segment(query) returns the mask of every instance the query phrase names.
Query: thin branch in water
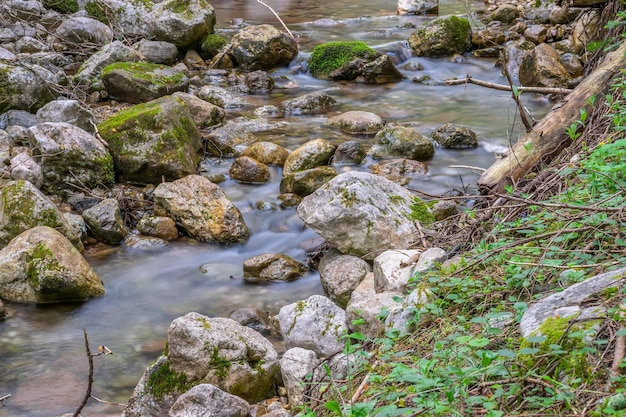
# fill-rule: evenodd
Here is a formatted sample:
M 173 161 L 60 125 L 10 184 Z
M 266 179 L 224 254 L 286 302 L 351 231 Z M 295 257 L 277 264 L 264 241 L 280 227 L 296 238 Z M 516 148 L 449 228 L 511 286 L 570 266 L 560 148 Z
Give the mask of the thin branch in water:
M 87 403 L 91 395 L 92 387 L 94 379 L 93 376 L 93 356 L 90 349 L 86 329 L 83 328 L 86 353 L 88 358 L 89 366 L 88 384 L 86 393 L 81 404 L 80 405 L 73 415 L 73 417 L 79 417 L 80 413 Z
M 3 402 L 9 398 L 12 397 L 12 394 L 9 394 L 5 395 L 1 397 L 0 398 L 0 405 L 1 403 L 4 407 L 4 403 Z
M 530 132 L 532 129 L 532 125 L 528 119 L 523 105 L 521 103 L 519 96 L 521 93 L 518 88 L 513 86 L 512 78 L 508 70 L 506 54 L 501 51 L 500 54 L 500 58 L 502 65 L 503 72 L 507 79 L 512 91 L 512 97 L 515 102 L 517 106 L 523 123 L 526 129 L 526 132 Z
M 449 79 L 445 81 L 446 85 L 451 86 L 468 84 L 472 84 L 503 91 L 513 91 L 512 87 L 507 85 L 489 82 L 480 80 L 467 75 L 466 78 L 460 79 Z M 573 89 L 549 87 L 528 87 L 518 86 L 516 91 L 523 92 L 545 94 L 567 94 L 572 93 Z

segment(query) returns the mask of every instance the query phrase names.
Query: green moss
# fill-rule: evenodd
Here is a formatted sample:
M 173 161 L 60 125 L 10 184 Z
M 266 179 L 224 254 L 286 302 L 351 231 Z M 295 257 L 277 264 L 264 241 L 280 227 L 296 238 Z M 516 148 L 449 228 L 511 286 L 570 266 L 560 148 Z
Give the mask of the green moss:
M 130 73 L 135 79 L 149 82 L 156 86 L 162 86 L 172 84 L 176 84 L 182 82 L 185 76 L 182 71 L 176 71 L 170 75 L 165 75 L 157 73 L 156 71 L 167 67 L 163 65 L 146 62 L 117 62 L 106 66 L 102 70 L 101 75 L 103 78 L 111 72 L 120 70 Z
M 139 143 L 139 138 L 146 137 L 143 131 L 146 127 L 152 130 L 156 130 L 160 128 L 157 121 L 157 116 L 161 111 L 161 107 L 157 104 L 148 102 L 139 104 L 119 112 L 104 121 L 98 125 L 98 130 L 108 144 L 116 149 L 122 149 L 127 139 L 137 138 L 133 143 Z M 128 134 L 130 130 L 133 134 Z
M 226 377 L 232 365 L 230 361 L 223 357 L 219 356 L 219 349 L 215 346 L 210 347 L 209 344 L 205 345 L 205 349 L 211 348 L 211 356 L 209 362 L 209 364 L 214 371 L 217 377 L 222 379 Z
M 201 52 L 208 56 L 213 57 L 221 50 L 223 46 L 227 44 L 227 40 L 221 36 L 216 34 L 208 34 L 204 40 L 201 46 Z
M 97 172 L 101 173 L 99 177 L 100 184 L 107 186 L 115 183 L 115 172 L 113 159 L 111 155 L 108 153 L 103 156 L 99 158 L 95 158 L 92 162 L 92 166 L 98 167 Z M 92 185 L 86 185 L 91 188 L 94 184 Z
M 203 317 L 201 317 L 197 318 L 197 322 L 198 320 L 201 324 L 202 323 L 204 329 L 208 330 L 211 329 L 211 326 L 207 319 Z
M 16 85 L 11 79 L 10 75 L 11 71 L 11 67 L 7 65 L 1 64 L 0 65 L 0 112 L 3 112 L 9 109 L 10 104 L 12 100 L 12 96 L 18 92 Z
M 346 207 L 346 208 L 350 208 L 354 206 L 357 202 L 357 198 L 356 193 L 355 191 L 350 191 L 346 188 L 341 192 L 340 197 L 342 205 Z
M 454 15 L 442 20 L 442 25 L 455 43 L 461 44 L 467 44 L 471 41 L 469 35 L 471 32 L 471 26 L 468 19 L 463 17 L 458 17 Z
M 85 5 L 85 10 L 88 14 L 88 15 L 104 24 L 108 25 L 112 22 L 110 18 L 112 11 L 110 7 L 102 2 L 97 0 L 92 1 L 88 1 Z
M 349 63 L 356 58 L 361 58 L 367 60 L 373 59 L 380 55 L 378 52 L 370 47 L 362 41 L 350 41 L 346 42 L 331 42 L 316 46 L 313 51 L 309 60 L 309 70 L 314 77 L 325 78 L 333 71 Z
M 10 234 L 12 238 L 29 229 L 35 226 L 47 226 L 53 228 L 58 228 L 62 226 L 56 210 L 52 207 L 44 209 L 36 213 L 35 210 L 34 195 L 25 196 L 23 190 L 25 183 L 24 181 L 14 181 L 12 185 L 6 186 L 2 189 L 3 214 L 5 218 L 5 230 Z
M 45 300 L 45 293 L 50 292 L 57 292 L 62 283 L 62 278 L 54 279 L 57 274 L 51 274 L 46 271 L 62 271 L 65 269 L 60 264 L 50 249 L 45 243 L 41 242 L 34 247 L 30 252 L 30 259 L 27 264 L 26 269 L 26 273 L 27 279 L 31 286 L 37 291 L 41 293 L 42 301 Z
M 418 221 L 423 225 L 428 225 L 434 222 L 435 218 L 430 209 L 428 204 L 415 197 L 414 202 L 411 206 L 411 212 L 408 216 L 409 220 Z
M 146 385 L 147 390 L 158 400 L 162 399 L 164 395 L 175 392 L 178 393 L 184 392 L 193 387 L 193 384 L 187 381 L 187 375 L 183 372 L 175 372 L 169 369 L 169 362 L 166 362 L 149 375 Z
M 63 14 L 68 14 L 78 12 L 79 8 L 78 2 L 75 0 L 43 0 L 43 6 L 47 9 L 51 9 Z

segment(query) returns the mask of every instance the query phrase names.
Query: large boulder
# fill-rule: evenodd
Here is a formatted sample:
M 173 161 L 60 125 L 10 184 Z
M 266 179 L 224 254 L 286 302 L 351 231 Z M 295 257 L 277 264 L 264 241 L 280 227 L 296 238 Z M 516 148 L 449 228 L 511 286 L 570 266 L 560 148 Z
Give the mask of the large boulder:
M 0 298 L 11 301 L 33 303 L 43 303 L 84 300 L 90 297 L 103 295 L 105 291 L 101 280 L 78 251 L 62 234 L 47 226 L 38 226 L 19 235 L 10 242 L 4 249 L 0 250 Z
M 419 232 L 415 222 L 419 217 L 423 203 L 406 189 L 380 176 L 362 172 L 347 172 L 339 175 L 302 200 L 297 211 L 303 221 L 342 253 L 372 259 L 378 254 L 387 249 L 402 249 L 411 246 Z
M 319 357 L 328 357 L 341 352 L 345 343 L 340 339 L 347 331 L 345 312 L 328 298 L 318 295 L 314 295 L 305 300 L 284 306 L 280 310 L 278 318 L 281 333 L 285 341 L 287 349 L 298 347 L 314 351 Z
M 186 90 L 189 84 L 188 77 L 179 68 L 144 62 L 118 62 L 105 66 L 101 73 L 103 83 L 106 90 L 111 97 L 130 103 L 140 103 L 149 101 L 172 93 Z
M 76 126 L 63 122 L 54 123 L 48 122 L 34 126 L 28 130 L 29 142 L 33 149 L 33 157 L 42 166 L 44 179 L 43 189 L 51 193 L 65 193 L 69 184 L 91 189 L 99 185 L 110 185 L 115 181 L 115 176 L 112 156 L 102 142 L 91 134 Z
M 432 57 L 449 56 L 456 54 L 461 54 L 467 52 L 472 47 L 471 35 L 472 31 L 471 26 L 467 18 L 452 15 L 436 19 L 416 29 L 409 37 L 408 41 L 409 45 L 417 56 L 428 56 Z
M 58 96 L 55 86 L 57 81 L 55 76 L 49 71 L 39 66 L 33 65 L 13 65 L 6 63 L 0 62 L 0 114 L 12 109 L 19 109 L 32 111 L 38 109 Z
M 568 72 L 560 61 L 559 53 L 553 48 L 546 44 L 540 44 L 534 48 L 531 52 L 525 55 L 521 62 L 519 70 L 519 79 L 521 84 L 525 86 L 552 87 L 567 87 L 570 76 Z
M 228 318 L 211 318 L 195 313 L 189 313 L 174 320 L 168 331 L 168 355 L 171 370 L 175 372 L 183 372 L 189 381 L 195 381 L 213 384 L 221 389 L 251 402 L 261 401 L 272 396 L 275 391 L 274 379 L 279 371 L 278 355 L 270 342 L 257 332 Z
M 204 152 L 198 128 L 193 120 L 189 106 L 183 98 L 172 96 L 166 96 L 149 102 L 137 105 L 121 111 L 99 124 L 98 129 L 102 137 L 109 145 L 109 149 L 115 162 L 116 174 L 121 181 L 128 181 L 143 184 L 156 184 L 162 182 L 163 177 L 167 182 L 195 173 Z
M 314 77 L 318 78 L 336 80 L 346 80 L 367 83 L 374 83 L 379 84 L 397 81 L 404 78 L 388 56 L 373 49 L 361 41 L 350 41 L 346 42 L 330 42 L 316 46 L 313 51 L 309 60 L 309 70 Z
M 265 25 L 248 26 L 239 31 L 233 38 L 228 53 L 240 68 L 248 70 L 255 70 L 270 69 L 288 64 L 294 59 L 298 52 L 298 48 L 297 43 L 294 38 L 270 25 L 264 24 Z
M 397 10 L 398 14 L 410 14 L 423 15 L 429 13 L 435 12 L 438 10 L 439 2 L 438 0 L 398 0 L 397 5 Z
M 395 125 L 385 127 L 376 134 L 372 145 L 367 154 L 375 159 L 400 158 L 404 158 L 418 160 L 429 160 L 434 154 L 434 146 L 431 140 L 414 129 L 407 127 Z
M 192 49 L 200 44 L 208 34 L 213 32 L 216 21 L 215 11 L 211 5 L 204 0 L 187 0 L 183 1 L 173 0 L 165 0 L 154 5 L 150 14 L 151 22 L 151 30 L 155 36 L 156 40 L 169 42 L 175 45 L 182 50 L 188 49 Z
M 13 238 L 26 231 L 37 226 L 45 226 L 56 229 L 75 245 L 79 250 L 83 249 L 80 236 L 76 234 L 64 216 L 49 199 L 28 181 L 12 181 L 3 186 L 0 192 L 0 247 L 6 246 Z
M 221 243 L 238 243 L 246 241 L 249 235 L 248 229 L 239 210 L 226 196 L 222 189 L 204 177 L 196 175 L 191 175 L 176 181 L 163 183 L 157 186 L 153 193 L 155 214 L 159 216 L 167 216 L 173 218 L 178 226 L 182 228 L 188 235 L 201 241 L 209 241 Z

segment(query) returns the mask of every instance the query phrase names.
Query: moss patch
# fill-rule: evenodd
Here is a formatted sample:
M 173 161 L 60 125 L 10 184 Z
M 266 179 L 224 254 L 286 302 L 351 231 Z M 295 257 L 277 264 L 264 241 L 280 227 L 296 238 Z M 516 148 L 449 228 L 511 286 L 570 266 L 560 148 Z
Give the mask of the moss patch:
M 43 0 L 43 6 L 47 9 L 51 9 L 63 14 L 68 14 L 78 12 L 79 8 L 78 2 L 75 0 Z
M 432 223 L 436 220 L 429 206 L 429 204 L 422 201 L 419 198 L 415 197 L 411 206 L 411 211 L 408 216 L 409 220 L 415 221 L 415 220 L 419 221 L 421 225 L 428 225 Z
M 85 10 L 88 14 L 88 15 L 104 24 L 108 25 L 112 22 L 110 17 L 113 12 L 110 7 L 102 2 L 97 0 L 93 1 L 88 1 L 85 5 Z
M 204 40 L 201 46 L 201 52 L 208 56 L 212 57 L 216 55 L 222 48 L 227 43 L 226 39 L 219 35 L 215 34 L 208 34 Z
M 362 41 L 348 41 L 346 42 L 331 42 L 316 46 L 309 60 L 309 70 L 313 76 L 320 78 L 325 78 L 333 71 L 349 63 L 356 58 L 361 58 L 369 61 L 381 55 Z
M 211 349 L 211 356 L 209 362 L 209 364 L 214 371 L 216 376 L 222 379 L 227 376 L 232 364 L 229 360 L 220 356 L 218 348 L 215 346 L 211 346 L 205 345 L 205 349 Z
M 166 362 L 161 366 L 149 375 L 146 387 L 149 393 L 153 395 L 155 399 L 160 400 L 166 395 L 173 392 L 181 393 L 186 391 L 193 387 L 193 383 L 189 382 L 185 373 L 172 371 L 169 367 L 169 362 Z
M 117 62 L 104 67 L 101 73 L 102 79 L 110 73 L 114 71 L 124 71 L 129 73 L 135 79 L 148 82 L 156 86 L 163 85 L 177 84 L 183 81 L 185 77 L 184 73 L 181 71 L 174 71 L 171 75 L 166 75 L 156 72 L 167 68 L 169 68 L 163 65 L 146 62 Z

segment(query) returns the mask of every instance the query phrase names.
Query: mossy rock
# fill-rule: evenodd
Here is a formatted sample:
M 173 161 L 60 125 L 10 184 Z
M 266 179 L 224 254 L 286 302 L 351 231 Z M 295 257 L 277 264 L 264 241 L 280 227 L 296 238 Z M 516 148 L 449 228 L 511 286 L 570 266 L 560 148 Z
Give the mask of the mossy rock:
M 209 58 L 217 55 L 223 47 L 227 44 L 227 40 L 223 37 L 217 34 L 208 34 L 202 43 L 201 48 L 201 53 L 204 59 Z
M 313 51 L 309 60 L 309 70 L 312 75 L 317 78 L 327 78 L 330 73 L 348 64 L 358 58 L 368 61 L 373 60 L 380 56 L 380 53 L 370 47 L 365 43 L 361 41 L 343 41 L 341 42 L 331 42 L 316 46 Z
M 411 34 L 408 40 L 409 45 L 418 56 L 429 56 L 433 57 L 448 56 L 465 53 L 470 50 L 472 45 L 471 38 L 472 32 L 470 23 L 467 18 L 454 16 L 449 16 L 436 19 L 417 29 Z
M 98 129 L 101 135 L 107 142 L 115 163 L 116 173 L 120 180 L 141 184 L 161 184 L 163 177 L 167 181 L 172 181 L 194 173 L 203 154 L 203 148 L 199 131 L 190 114 L 189 106 L 181 97 L 167 96 L 159 99 L 137 105 L 119 112 L 98 125 Z

